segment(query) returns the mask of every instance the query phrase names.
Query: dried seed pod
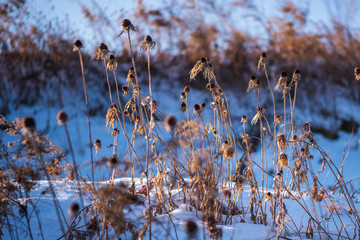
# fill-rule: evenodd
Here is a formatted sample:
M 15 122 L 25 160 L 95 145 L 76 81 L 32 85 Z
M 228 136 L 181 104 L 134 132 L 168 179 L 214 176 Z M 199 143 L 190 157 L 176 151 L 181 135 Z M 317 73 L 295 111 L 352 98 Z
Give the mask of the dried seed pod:
M 355 77 L 356 81 L 359 81 L 360 79 L 360 68 L 356 67 L 354 70 Z
M 150 35 L 146 35 L 148 36 L 145 36 L 144 40 L 140 47 L 140 50 L 145 51 L 147 51 L 153 48 L 154 48 L 154 47 L 156 44 L 153 40 L 151 36 Z
M 176 127 L 177 123 L 177 122 L 176 118 L 172 115 L 167 115 L 164 121 L 164 124 L 167 131 L 170 132 L 174 131 Z
M 63 125 L 67 123 L 68 121 L 68 116 L 62 109 L 57 115 L 57 120 L 59 125 Z
M 83 46 L 82 42 L 78 39 L 77 38 L 74 42 L 74 51 L 79 50 L 82 48 L 83 48 Z
M 243 123 L 247 123 L 247 116 L 243 115 L 241 118 L 241 122 Z
M 186 221 L 185 226 L 185 230 L 188 235 L 189 239 L 195 238 L 197 233 L 198 228 L 196 223 L 190 220 L 188 221 Z
M 309 219 L 307 228 L 306 233 L 306 238 L 309 239 L 313 239 L 314 232 L 311 224 L 311 219 Z
M 112 168 L 112 169 L 116 168 L 116 167 L 118 163 L 117 155 L 115 154 L 113 154 L 112 157 L 109 158 L 107 162 L 108 167 Z
M 183 91 L 187 94 L 191 93 L 190 92 L 190 88 L 187 86 L 185 86 Z
M 200 106 L 197 104 L 195 104 L 194 107 L 193 115 L 197 114 L 197 115 L 201 113 L 200 110 Z
M 187 94 L 186 95 L 185 91 L 182 91 L 180 95 L 180 100 L 186 100 Z
M 111 70 L 111 71 L 116 69 L 117 68 L 117 64 L 115 56 L 111 54 L 109 57 L 109 59 L 107 65 L 107 69 Z
M 187 107 L 186 103 L 184 102 L 182 102 L 180 106 L 180 112 L 185 112 Z
M 263 52 L 260 57 L 259 61 L 258 62 L 258 69 L 260 72 L 261 67 L 263 71 L 265 69 L 266 59 L 267 57 L 265 52 Z
M 150 108 L 152 111 L 156 111 L 156 109 L 158 105 L 157 101 L 156 100 L 152 100 L 150 103 Z
M 279 156 L 278 161 L 278 165 L 279 163 L 280 168 L 286 167 L 288 163 L 288 158 L 286 154 L 285 153 L 281 153 Z
M 93 145 L 94 145 L 94 147 L 96 151 L 100 150 L 102 145 L 100 140 L 98 139 L 96 139 Z
M 269 201 L 270 203 L 272 199 L 272 195 L 271 192 L 267 192 L 267 195 L 266 193 L 264 203 L 265 204 Z
M 23 119 L 23 129 L 24 129 L 26 133 L 31 133 L 35 131 L 36 129 L 36 123 L 34 118 L 30 116 L 28 116 Z
M 301 74 L 300 70 L 296 68 L 293 73 L 292 80 L 292 84 L 299 82 L 301 78 Z
M 223 157 L 226 158 L 232 158 L 234 153 L 234 147 L 230 146 L 229 146 L 225 148 L 223 153 Z
M 69 215 L 71 215 L 73 217 L 77 215 L 80 209 L 80 205 L 77 203 L 75 202 L 71 204 L 68 210 Z
M 203 102 L 200 106 L 200 111 L 203 112 L 205 110 L 206 104 L 204 103 Z

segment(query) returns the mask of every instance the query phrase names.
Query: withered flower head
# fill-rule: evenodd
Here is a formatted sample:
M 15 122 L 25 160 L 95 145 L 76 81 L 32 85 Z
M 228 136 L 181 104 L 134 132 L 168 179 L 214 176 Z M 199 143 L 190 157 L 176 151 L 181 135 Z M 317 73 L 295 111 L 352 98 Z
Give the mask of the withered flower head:
M 23 119 L 23 128 L 26 133 L 31 133 L 35 131 L 36 129 L 36 123 L 34 118 L 30 116 L 28 116 Z
M 285 153 L 281 153 L 279 156 L 278 163 L 280 167 L 281 168 L 286 167 L 288 163 L 288 158 L 286 154 Z
M 257 107 L 257 112 L 253 119 L 252 118 L 251 124 L 254 125 L 257 123 L 258 119 L 261 119 L 259 118 L 264 117 L 264 115 L 265 109 L 261 107 Z
M 152 111 L 156 111 L 156 109 L 158 105 L 157 101 L 156 100 L 152 100 L 150 103 L 150 108 Z
M 198 228 L 196 223 L 192 221 L 187 221 L 185 224 L 185 230 L 189 237 L 190 238 L 196 237 L 195 236 L 197 232 Z
M 185 91 L 182 91 L 180 94 L 180 100 L 186 100 L 187 95 Z
M 167 115 L 164 121 L 164 124 L 167 131 L 170 132 L 174 131 L 176 127 L 177 122 L 176 118 L 172 115 Z
M 140 47 L 140 50 L 145 51 L 147 51 L 153 49 L 156 44 L 153 40 L 150 35 L 147 35 L 144 39 L 144 40 Z
M 283 70 L 280 74 L 280 78 L 279 78 L 278 82 L 275 87 L 274 90 L 279 92 L 282 91 L 286 90 L 286 85 L 288 80 L 287 79 L 287 73 L 284 71 Z
M 187 94 L 191 93 L 190 92 L 190 88 L 187 86 L 185 86 L 183 91 Z
M 96 139 L 93 145 L 94 145 L 94 147 L 96 151 L 100 150 L 102 145 L 101 146 L 101 141 L 98 139 Z
M 358 82 L 360 79 L 360 68 L 356 67 L 354 70 L 355 78 Z
M 291 85 L 292 85 L 300 81 L 301 77 L 301 73 L 299 69 L 296 68 L 293 73 L 292 79 L 291 82 L 290 86 Z
M 111 104 L 110 107 L 107 112 L 106 117 L 106 127 L 110 126 L 111 125 L 113 129 L 114 127 L 114 122 L 118 117 L 118 112 L 119 112 L 118 108 L 116 104 Z
M 129 87 L 127 85 L 123 85 L 122 88 L 122 90 L 124 94 L 125 97 L 130 91 Z
M 245 92 L 249 92 L 254 89 L 257 90 L 259 90 L 260 86 L 260 80 L 253 75 L 251 75 L 250 78 L 247 91 Z
M 107 69 L 111 70 L 115 70 L 117 67 L 117 62 L 115 56 L 111 54 L 108 61 L 107 65 Z
M 263 72 L 264 69 L 265 71 L 266 59 L 266 54 L 267 53 L 263 52 L 260 57 L 259 61 L 258 62 L 258 70 L 259 72 L 261 68 Z
M 243 123 L 247 123 L 247 116 L 243 115 L 241 118 L 241 122 Z
M 182 102 L 180 106 L 180 112 L 185 112 L 187 107 L 186 103 L 184 102 Z
M 110 52 L 107 45 L 103 43 L 99 43 L 101 44 L 96 48 L 95 54 L 95 58 L 97 61 L 104 60 L 107 54 Z
M 74 47 L 73 51 L 80 50 L 82 47 L 83 49 L 83 45 L 82 42 L 78 39 L 77 38 L 74 42 Z
M 199 72 L 203 72 L 203 74 L 204 78 L 208 80 L 210 82 L 211 80 L 215 80 L 216 82 L 216 79 L 212 65 L 212 64 L 208 58 L 202 58 L 201 60 L 197 61 L 197 62 L 194 67 L 193 67 L 189 73 L 190 75 L 190 81 L 195 79 L 195 78 Z
M 197 114 L 197 115 L 201 113 L 200 108 L 201 107 L 197 104 L 195 104 L 194 107 L 193 115 Z
M 112 168 L 112 169 L 116 168 L 117 163 L 118 164 L 117 156 L 118 155 L 114 154 L 108 159 L 108 167 Z
M 67 123 L 68 121 L 68 116 L 62 109 L 57 115 L 57 120 L 59 125 L 63 125 Z
M 122 30 L 117 37 L 121 36 L 122 34 L 126 32 L 130 32 L 130 30 L 135 31 L 136 31 L 136 29 L 134 25 L 133 25 L 129 19 L 123 19 L 122 22 Z
M 274 123 L 275 125 L 281 122 L 281 118 L 282 118 L 280 114 L 276 114 L 274 118 Z
M 80 205 L 77 203 L 75 202 L 71 204 L 68 211 L 69 215 L 73 216 L 77 215 L 80 209 Z
M 200 111 L 203 112 L 205 110 L 206 104 L 204 103 L 203 102 L 200 106 Z

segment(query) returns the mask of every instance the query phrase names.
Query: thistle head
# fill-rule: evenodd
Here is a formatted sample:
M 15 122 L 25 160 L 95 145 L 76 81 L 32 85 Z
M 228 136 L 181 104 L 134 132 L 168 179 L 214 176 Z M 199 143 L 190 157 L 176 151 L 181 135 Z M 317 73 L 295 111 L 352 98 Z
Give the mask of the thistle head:
M 63 125 L 67 123 L 68 121 L 68 116 L 62 109 L 57 115 L 57 120 L 59 125 Z
M 167 131 L 170 132 L 174 131 L 176 127 L 177 123 L 177 122 L 176 118 L 172 115 L 167 115 L 164 121 L 164 124 Z
M 78 39 L 75 40 L 73 46 L 74 44 L 74 48 L 73 51 L 79 50 L 84 47 L 83 46 L 82 42 Z

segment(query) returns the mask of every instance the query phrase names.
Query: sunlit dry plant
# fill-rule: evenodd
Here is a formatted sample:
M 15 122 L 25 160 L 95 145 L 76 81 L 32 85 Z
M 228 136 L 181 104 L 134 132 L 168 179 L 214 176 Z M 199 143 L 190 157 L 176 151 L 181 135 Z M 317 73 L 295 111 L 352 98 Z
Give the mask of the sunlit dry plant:
M 199 60 L 191 70 L 189 74 L 190 74 L 190 81 L 195 79 L 199 72 L 203 72 L 204 78 L 208 80 L 209 82 L 212 80 L 216 81 L 216 79 L 213 68 L 212 64 L 208 58 L 201 58 L 203 59 Z
M 267 57 L 265 52 L 263 52 L 260 57 L 259 61 L 258 62 L 258 69 L 259 71 L 263 71 L 265 70 L 266 62 L 266 57 Z
M 154 48 L 156 44 L 153 40 L 150 35 L 147 35 L 144 39 L 144 40 L 140 47 L 140 50 L 145 51 L 143 52 L 150 50 Z
M 291 85 L 292 85 L 299 82 L 301 78 L 301 73 L 299 69 L 295 69 L 293 73 L 292 79 L 291 81 Z
M 175 117 L 173 115 L 170 115 L 166 116 L 166 117 L 164 121 L 164 125 L 167 131 L 170 132 L 174 131 L 176 127 L 177 122 Z
M 74 42 L 74 47 L 73 51 L 76 51 L 82 48 L 83 48 L 83 46 L 82 42 L 78 39 L 77 38 Z
M 101 44 L 96 48 L 95 54 L 95 58 L 97 61 L 104 60 L 107 54 L 111 53 L 110 52 L 107 45 L 103 43 L 99 43 Z
M 128 32 L 131 30 L 132 31 L 136 31 L 136 29 L 134 25 L 133 25 L 129 19 L 123 19 L 122 22 L 122 30 L 117 37 L 121 36 L 123 33 Z
M 265 109 L 261 107 L 257 107 L 256 111 L 257 109 L 257 111 L 256 115 L 254 117 L 251 122 L 252 125 L 255 125 L 260 118 L 263 117 L 264 117 L 264 115 Z
M 59 112 L 57 116 L 57 120 L 59 125 L 63 125 L 67 123 L 68 121 L 68 115 L 62 110 L 60 111 Z
M 356 67 L 354 70 L 355 77 L 356 81 L 359 81 L 360 79 L 360 68 Z
M 109 59 L 107 63 L 107 69 L 111 70 L 111 71 L 116 69 L 117 68 L 117 64 L 115 56 L 111 54 L 109 57 Z
M 283 91 L 286 88 L 287 80 L 288 82 L 287 77 L 287 73 L 284 71 L 282 71 L 280 75 L 280 77 L 277 84 L 276 85 L 274 89 L 274 90 L 279 92 Z
M 253 89 L 258 91 L 260 88 L 260 80 L 253 75 L 251 75 L 249 82 L 247 91 L 245 92 L 250 92 L 252 89 L 253 91 Z
M 114 128 L 114 121 L 118 119 L 118 116 L 119 110 L 116 104 L 111 104 L 110 107 L 107 112 L 106 117 L 106 129 L 109 125 L 110 126 L 113 128 Z

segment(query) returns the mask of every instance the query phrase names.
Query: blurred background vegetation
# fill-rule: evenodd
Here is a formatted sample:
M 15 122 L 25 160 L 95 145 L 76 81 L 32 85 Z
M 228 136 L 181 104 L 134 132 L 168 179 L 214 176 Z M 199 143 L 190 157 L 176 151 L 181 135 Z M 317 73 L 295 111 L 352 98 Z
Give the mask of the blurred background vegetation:
M 266 51 L 268 58 L 268 69 L 274 83 L 277 81 L 279 72 L 283 69 L 292 72 L 295 67 L 301 69 L 303 80 L 301 84 L 303 97 L 317 101 L 317 95 L 331 94 L 339 88 L 346 89 L 349 99 L 358 100 L 358 88 L 354 86 L 353 68 L 360 64 L 360 46 L 359 29 L 352 28 L 353 22 L 359 11 L 357 1 L 324 1 L 331 20 L 325 24 L 321 22 L 309 22 L 309 5 L 293 1 L 282 1 L 274 6 L 277 12 L 275 16 L 265 16 L 254 2 L 250 0 L 221 1 L 217 0 L 174 0 L 160 1 L 156 4 L 148 5 L 143 1 L 139 0 L 133 3 L 131 10 L 118 9 L 109 16 L 106 12 L 108 6 L 104 6 L 95 1 L 80 1 L 76 3 L 80 6 L 79 16 L 87 21 L 78 24 L 70 23 L 62 19 L 49 17 L 46 12 L 30 13 L 29 2 L 25 0 L 11 0 L 0 4 L 0 42 L 1 46 L 0 59 L 0 110 L 3 115 L 9 113 L 12 107 L 17 108 L 23 105 L 32 105 L 42 100 L 54 105 L 62 106 L 62 89 L 81 89 L 80 72 L 76 54 L 72 52 L 73 39 L 80 38 L 86 47 L 85 67 L 88 80 L 92 86 L 103 86 L 99 90 L 106 91 L 102 65 L 90 60 L 93 55 L 93 49 L 103 40 L 116 55 L 119 66 L 118 74 L 124 78 L 130 64 L 129 53 L 125 39 L 115 37 L 120 31 L 122 19 L 129 18 L 138 29 L 134 34 L 134 46 L 138 49 L 145 35 L 150 34 L 157 44 L 152 57 L 152 74 L 156 84 L 172 84 L 177 81 L 188 85 L 188 72 L 197 60 L 203 57 L 210 58 L 215 68 L 215 72 L 220 83 L 226 88 L 237 89 L 243 96 L 245 92 L 250 74 L 262 75 L 256 70 L 257 62 L 261 52 Z M 261 29 L 261 31 L 246 31 L 239 28 L 238 22 Z M 146 68 L 144 56 L 137 54 L 136 60 L 140 70 Z M 82 28 L 86 29 L 93 37 L 79 34 Z M 199 87 L 204 85 L 201 79 L 190 86 Z

